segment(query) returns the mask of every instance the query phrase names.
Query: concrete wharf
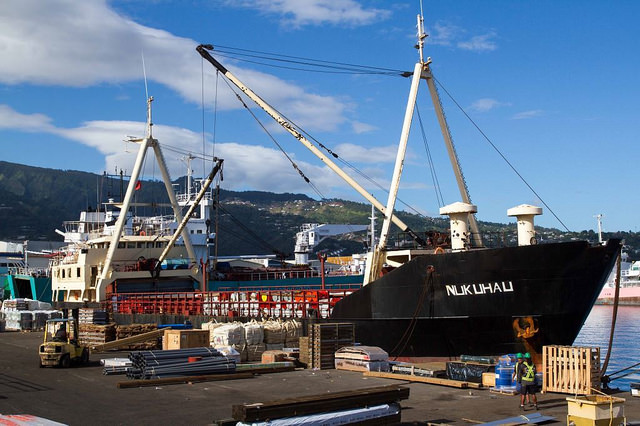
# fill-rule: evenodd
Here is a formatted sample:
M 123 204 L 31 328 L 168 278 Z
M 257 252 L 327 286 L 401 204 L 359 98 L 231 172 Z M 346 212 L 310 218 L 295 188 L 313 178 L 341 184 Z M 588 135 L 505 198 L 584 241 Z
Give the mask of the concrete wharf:
M 127 379 L 122 375 L 104 376 L 98 359 L 113 357 L 126 357 L 129 352 L 111 352 L 104 354 L 92 354 L 90 366 L 66 368 L 38 368 L 38 346 L 42 340 L 42 333 L 0 332 L 0 414 L 30 414 L 71 425 L 129 425 L 162 425 L 167 424 L 209 425 L 218 420 L 231 418 L 231 405 L 269 400 L 405 383 L 394 379 L 366 377 L 361 373 L 337 370 L 304 370 L 262 375 L 249 379 L 126 389 L 118 389 L 116 383 Z M 467 425 L 498 420 L 523 414 L 519 407 L 519 397 L 495 394 L 486 389 L 459 389 L 421 383 L 406 383 L 410 390 L 410 398 L 401 402 L 403 424 L 434 424 Z M 556 418 L 555 424 L 566 424 L 567 407 L 566 394 L 538 394 L 539 412 Z M 621 392 L 613 395 L 627 399 L 624 408 L 628 423 L 640 423 L 640 398 L 631 396 L 629 392 Z M 536 412 L 533 408 L 527 408 L 524 414 Z

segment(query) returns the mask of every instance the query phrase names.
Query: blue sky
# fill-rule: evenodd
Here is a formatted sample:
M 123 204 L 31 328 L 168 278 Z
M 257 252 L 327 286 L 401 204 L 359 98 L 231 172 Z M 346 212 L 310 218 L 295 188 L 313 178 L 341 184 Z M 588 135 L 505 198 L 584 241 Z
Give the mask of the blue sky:
M 137 148 L 124 140 L 127 135 L 143 136 L 146 114 L 143 60 L 150 94 L 154 96 L 154 136 L 160 140 L 173 178 L 185 174 L 184 155 L 216 155 L 225 159 L 223 189 L 306 193 L 310 195 L 365 201 L 252 104 L 248 104 L 277 141 L 312 182 L 317 192 L 304 182 L 271 139 L 241 106 L 210 65 L 203 62 L 194 48 L 201 43 L 324 60 L 411 71 L 419 56 L 414 48 L 416 17 L 420 10 L 419 1 L 296 0 L 138 1 L 4 0 L 0 5 L 0 136 L 4 161 L 43 167 L 100 173 L 121 168 L 131 171 Z M 639 231 L 637 217 L 640 201 L 635 195 L 640 135 L 638 57 L 640 3 L 632 1 L 424 1 L 426 56 L 433 58 L 432 69 L 441 86 L 440 93 L 472 199 L 478 207 L 478 220 L 507 223 L 506 209 L 525 203 L 544 207 L 544 215 L 536 219 L 536 224 L 563 229 L 562 224 L 516 175 L 447 96 L 445 88 L 542 199 L 571 231 L 596 228 L 595 214 L 604 214 L 604 231 Z M 388 189 L 411 80 L 398 77 L 300 72 L 219 56 L 219 60 L 247 83 L 252 89 L 369 178 Z M 399 198 L 424 215 L 437 216 L 439 207 L 420 129 L 414 119 Z M 460 200 L 425 85 L 421 84 L 418 107 L 445 205 Z M 385 205 L 387 195 L 367 180 L 357 179 Z M 161 178 L 151 158 L 144 166 L 145 179 Z M 197 159 L 192 166 L 198 175 L 211 164 Z

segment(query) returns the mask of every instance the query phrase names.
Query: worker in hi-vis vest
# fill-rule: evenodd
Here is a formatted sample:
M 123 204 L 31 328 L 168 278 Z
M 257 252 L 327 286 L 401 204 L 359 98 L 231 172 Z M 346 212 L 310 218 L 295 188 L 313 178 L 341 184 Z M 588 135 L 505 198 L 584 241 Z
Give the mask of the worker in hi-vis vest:
M 520 406 L 521 410 L 524 410 L 525 396 L 527 397 L 527 403 L 534 404 L 536 409 L 538 409 L 537 398 L 535 394 L 536 388 L 535 382 L 536 368 L 531 359 L 531 355 L 528 352 L 524 354 L 524 362 L 519 365 L 519 374 L 521 381 L 521 402 Z

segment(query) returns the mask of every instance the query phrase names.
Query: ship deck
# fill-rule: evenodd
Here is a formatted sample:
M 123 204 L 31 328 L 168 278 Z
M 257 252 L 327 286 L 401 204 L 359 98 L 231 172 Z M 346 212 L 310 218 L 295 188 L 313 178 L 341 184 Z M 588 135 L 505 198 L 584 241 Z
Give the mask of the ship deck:
M 360 389 L 404 382 L 390 379 L 364 377 L 362 373 L 334 370 L 298 370 L 290 372 L 263 375 L 250 379 L 128 389 L 117 389 L 116 383 L 127 379 L 123 376 L 104 376 L 99 362 L 100 358 L 126 357 L 129 352 L 111 352 L 107 354 L 92 354 L 90 366 L 66 369 L 38 368 L 37 346 L 41 343 L 42 333 L 0 332 L 0 408 L 0 414 L 30 414 L 67 424 L 136 424 L 140 425 L 173 424 L 203 425 L 230 418 L 232 405 L 274 399 Z M 519 409 L 519 400 L 515 396 L 495 394 L 483 389 L 459 389 L 420 383 L 410 383 L 410 399 L 402 401 L 402 422 L 406 424 L 439 424 L 462 425 L 498 420 L 523 414 Z M 566 423 L 567 405 L 565 394 L 538 394 L 539 412 L 555 417 L 555 424 Z M 625 392 L 614 395 L 626 399 L 624 410 L 628 422 L 640 422 L 640 399 Z M 536 412 L 529 408 L 524 414 Z

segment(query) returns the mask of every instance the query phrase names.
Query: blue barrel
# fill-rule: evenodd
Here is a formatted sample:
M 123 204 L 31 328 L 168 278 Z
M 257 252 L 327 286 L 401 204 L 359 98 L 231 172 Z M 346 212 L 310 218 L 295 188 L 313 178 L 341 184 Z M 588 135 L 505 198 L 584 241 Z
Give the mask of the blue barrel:
M 514 365 L 502 364 L 497 364 L 496 367 L 496 373 L 495 388 L 503 388 L 515 386 L 512 380 L 512 376 L 514 369 Z

